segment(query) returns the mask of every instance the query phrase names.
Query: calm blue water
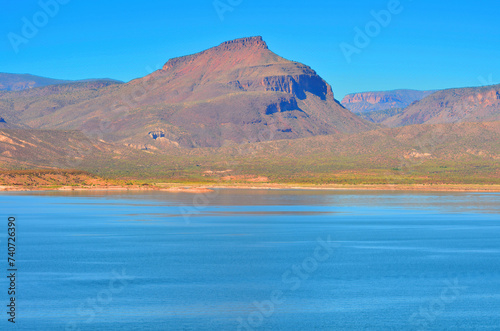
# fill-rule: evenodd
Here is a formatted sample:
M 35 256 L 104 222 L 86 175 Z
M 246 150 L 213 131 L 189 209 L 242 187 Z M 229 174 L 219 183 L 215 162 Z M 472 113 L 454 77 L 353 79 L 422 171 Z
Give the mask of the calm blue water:
M 208 195 L 152 193 L 18 193 L 0 194 L 1 238 L 0 248 L 2 275 L 6 272 L 6 222 L 8 215 L 17 217 L 17 312 L 15 329 L 8 323 L 6 312 L 1 313 L 0 329 L 39 330 L 457 330 L 500 330 L 500 194 L 444 193 L 328 192 L 222 190 Z M 2 276 L 0 283 L 2 307 L 7 305 L 7 279 Z

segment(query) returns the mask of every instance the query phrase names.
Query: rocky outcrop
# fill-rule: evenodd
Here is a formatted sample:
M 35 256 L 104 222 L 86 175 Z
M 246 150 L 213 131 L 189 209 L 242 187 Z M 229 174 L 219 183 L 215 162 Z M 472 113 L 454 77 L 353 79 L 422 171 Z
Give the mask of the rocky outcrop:
M 148 134 L 152 139 L 156 140 L 162 138 L 166 137 L 165 136 L 165 133 L 162 131 L 151 131 L 153 132 L 149 132 Z
M 266 76 L 259 80 L 233 81 L 226 83 L 230 88 L 242 91 L 269 91 L 289 93 L 301 100 L 305 100 L 307 97 L 307 93 L 313 94 L 323 100 L 335 100 L 333 92 L 330 86 L 320 77 L 308 67 L 304 67 L 304 74 L 295 75 Z
M 284 92 L 292 94 L 301 100 L 307 99 L 307 92 L 317 96 L 322 100 L 331 99 L 329 100 L 334 100 L 334 96 L 330 86 L 322 79 L 313 72 L 308 74 L 289 76 L 278 76 L 266 77 L 263 79 L 261 84 L 265 87 L 266 91 L 273 91 Z
M 302 111 L 298 106 L 297 101 L 296 99 L 292 97 L 293 98 L 281 98 L 276 102 L 269 105 L 266 110 L 266 115 L 271 115 L 278 112 L 284 112 L 288 111 L 297 110 Z

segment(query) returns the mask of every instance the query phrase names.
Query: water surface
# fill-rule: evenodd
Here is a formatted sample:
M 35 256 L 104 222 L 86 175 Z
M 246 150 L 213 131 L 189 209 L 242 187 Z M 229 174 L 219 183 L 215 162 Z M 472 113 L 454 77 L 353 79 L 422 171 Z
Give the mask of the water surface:
M 220 190 L 215 193 L 200 195 L 163 193 L 57 193 L 0 193 L 0 211 L 3 220 L 1 243 L 6 255 L 6 220 L 10 215 L 17 218 L 18 297 L 16 329 L 28 330 L 389 330 L 500 329 L 500 194 L 476 193 L 425 193 L 239 190 Z M 7 304 L 7 281 L 3 276 L 0 284 L 1 300 Z M 4 312 L 0 328 L 11 329 Z

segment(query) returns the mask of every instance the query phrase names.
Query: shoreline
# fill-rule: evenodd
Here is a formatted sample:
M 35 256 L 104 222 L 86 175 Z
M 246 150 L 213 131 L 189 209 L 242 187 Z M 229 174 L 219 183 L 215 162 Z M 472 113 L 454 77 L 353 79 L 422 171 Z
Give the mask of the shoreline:
M 337 185 L 333 184 L 317 185 L 278 184 L 265 185 L 261 186 L 255 185 L 246 185 L 248 184 L 238 185 L 231 184 L 229 185 L 219 185 L 207 186 L 207 188 L 247 189 L 285 190 L 324 190 L 339 191 L 354 190 L 367 191 L 371 190 L 378 191 L 402 191 L 433 192 L 481 192 L 500 193 L 500 185 L 483 185 L 473 184 L 469 185 L 457 184 L 450 184 L 428 185 L 419 184 L 411 185 L 403 184 L 383 185 L 379 184 L 369 185 Z
M 189 193 L 196 194 L 213 192 L 214 189 L 239 189 L 262 190 L 302 190 L 306 191 L 319 190 L 341 191 L 352 190 L 367 191 L 371 190 L 375 191 L 428 192 L 473 192 L 500 193 L 500 185 L 460 184 L 443 184 L 429 185 L 417 184 L 413 185 L 403 184 L 397 184 L 385 185 L 381 184 L 367 185 L 343 185 L 329 184 L 321 185 L 264 183 L 260 185 L 256 184 L 193 184 L 171 183 L 160 183 L 149 186 L 140 186 L 136 185 L 126 186 L 115 185 L 103 186 L 71 186 L 49 187 L 37 186 L 39 187 L 17 186 L 0 186 L 0 192 L 24 192 L 47 191 L 109 191 L 155 191 L 175 193 Z
M 213 192 L 213 190 L 203 187 L 191 187 L 185 185 L 181 187 L 171 187 L 165 188 L 154 186 L 145 187 L 141 186 L 127 186 L 111 185 L 109 186 L 97 186 L 93 187 L 81 186 L 72 186 L 50 187 L 30 187 L 8 186 L 0 186 L 0 192 L 35 192 L 62 191 L 60 192 L 77 191 L 81 192 L 88 191 L 159 191 L 175 193 L 206 193 Z

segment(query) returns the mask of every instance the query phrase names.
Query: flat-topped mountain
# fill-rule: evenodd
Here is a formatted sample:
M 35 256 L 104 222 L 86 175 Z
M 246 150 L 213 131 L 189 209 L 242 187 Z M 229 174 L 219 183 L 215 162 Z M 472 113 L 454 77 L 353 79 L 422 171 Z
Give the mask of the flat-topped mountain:
M 359 118 L 343 107 L 335 99 L 331 87 L 308 66 L 282 58 L 271 51 L 261 37 L 252 37 L 225 42 L 220 45 L 199 53 L 169 60 L 163 68 L 145 77 L 120 85 L 109 86 L 92 91 L 93 98 L 79 96 L 90 93 L 81 91 L 66 94 L 73 102 L 43 110 L 38 109 L 36 114 L 24 111 L 10 116 L 33 128 L 82 130 L 103 140 L 138 146 L 154 145 L 157 149 L 163 146 L 206 147 L 216 147 L 229 144 L 284 139 L 291 139 L 343 132 L 359 132 L 372 128 L 371 124 Z M 18 95 L 8 95 L 10 101 Z
M 414 102 L 423 99 L 436 91 L 401 90 L 394 90 L 392 91 L 370 92 L 356 93 L 350 94 L 344 97 L 342 101 L 343 106 L 355 113 L 361 113 L 384 110 L 398 108 L 405 108 Z
M 295 95 L 298 99 L 307 99 L 306 91 L 324 100 L 334 100 L 333 93 L 330 86 L 325 82 L 308 66 L 295 62 L 289 61 L 271 52 L 261 37 L 253 37 L 230 41 L 200 53 L 192 55 L 168 60 L 163 69 L 144 79 L 161 79 L 168 82 L 170 89 L 176 88 L 169 97 L 169 101 L 189 101 L 203 99 L 241 91 L 283 92 Z
M 403 112 L 385 120 L 383 124 L 394 127 L 418 124 L 433 124 L 446 123 L 500 121 L 500 85 L 499 85 L 471 88 L 466 88 L 450 89 L 439 91 L 407 107 Z

